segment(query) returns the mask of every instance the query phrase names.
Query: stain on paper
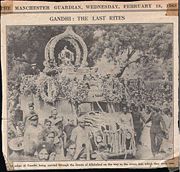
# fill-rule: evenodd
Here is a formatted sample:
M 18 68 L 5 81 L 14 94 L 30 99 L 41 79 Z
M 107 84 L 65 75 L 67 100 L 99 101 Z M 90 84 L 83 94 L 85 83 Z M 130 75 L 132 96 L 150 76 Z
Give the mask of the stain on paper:
M 13 1 L 4 1 L 2 2 L 1 3 L 1 14 L 3 15 L 11 13 L 13 13 Z
M 178 16 L 178 3 L 168 3 L 167 5 L 166 16 Z

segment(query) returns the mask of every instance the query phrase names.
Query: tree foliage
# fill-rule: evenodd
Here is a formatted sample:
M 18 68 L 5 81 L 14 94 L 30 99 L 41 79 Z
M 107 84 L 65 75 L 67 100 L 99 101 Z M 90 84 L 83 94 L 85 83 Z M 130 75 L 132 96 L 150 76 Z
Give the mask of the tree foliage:
M 73 26 L 73 30 L 82 37 L 86 44 L 88 49 L 88 63 L 90 67 L 96 65 L 97 61 L 103 58 L 107 58 L 109 62 L 113 62 L 118 69 L 117 76 L 121 77 L 124 73 L 127 68 L 131 69 L 131 65 L 135 64 L 137 73 L 143 69 L 147 72 L 153 73 L 150 75 L 154 75 L 153 69 L 156 68 L 157 64 L 162 65 L 167 64 L 167 61 L 171 63 L 173 50 L 172 24 L 122 24 L 118 25 L 116 24 L 114 25 L 79 25 Z M 45 47 L 50 38 L 54 36 L 64 32 L 67 26 L 9 26 L 7 32 L 7 41 L 8 45 L 7 49 L 8 57 L 8 62 L 9 74 L 11 78 L 16 78 L 20 74 L 25 72 L 29 65 L 36 62 L 38 66 L 42 71 L 43 67 L 44 55 Z M 20 59 L 19 63 L 13 59 Z

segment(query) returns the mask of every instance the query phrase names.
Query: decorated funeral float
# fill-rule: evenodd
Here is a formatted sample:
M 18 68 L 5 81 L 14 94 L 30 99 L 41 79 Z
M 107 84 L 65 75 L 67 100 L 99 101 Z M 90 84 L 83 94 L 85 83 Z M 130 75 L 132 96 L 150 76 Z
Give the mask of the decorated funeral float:
M 39 120 L 42 122 L 50 115 L 52 107 L 56 107 L 59 115 L 63 116 L 64 120 L 73 119 L 77 119 L 77 116 L 84 115 L 86 122 L 86 126 L 91 128 L 94 133 L 101 130 L 103 142 L 107 145 L 109 145 L 110 152 L 112 157 L 131 154 L 131 155 L 135 155 L 136 150 L 135 146 L 133 126 L 123 125 L 120 113 L 120 104 L 128 102 L 133 102 L 133 98 L 138 105 L 138 99 L 143 99 L 143 97 L 139 97 L 144 89 L 144 84 L 141 79 L 132 79 L 127 82 L 122 77 L 117 77 L 114 69 L 114 65 L 109 64 L 108 66 L 103 65 L 103 61 L 107 59 L 102 57 L 101 62 L 93 67 L 89 67 L 87 62 L 88 54 L 87 46 L 81 37 L 74 32 L 71 27 L 67 27 L 65 32 L 55 36 L 50 39 L 45 48 L 44 70 L 36 75 L 24 75 L 22 81 L 20 89 L 21 89 L 21 106 L 25 113 L 23 114 L 28 114 L 28 102 L 34 102 L 35 110 L 39 116 Z

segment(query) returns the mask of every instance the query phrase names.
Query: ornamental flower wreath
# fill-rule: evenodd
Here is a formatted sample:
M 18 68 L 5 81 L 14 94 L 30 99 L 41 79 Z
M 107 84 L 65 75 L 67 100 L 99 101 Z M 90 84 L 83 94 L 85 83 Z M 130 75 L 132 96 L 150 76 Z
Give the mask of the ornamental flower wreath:
M 40 84 L 40 96 L 44 102 L 49 103 L 53 103 L 57 100 L 59 93 L 59 85 L 58 81 L 54 78 L 49 77 L 47 76 L 44 81 L 43 80 Z M 48 90 L 49 88 L 47 87 L 51 87 L 50 92 Z

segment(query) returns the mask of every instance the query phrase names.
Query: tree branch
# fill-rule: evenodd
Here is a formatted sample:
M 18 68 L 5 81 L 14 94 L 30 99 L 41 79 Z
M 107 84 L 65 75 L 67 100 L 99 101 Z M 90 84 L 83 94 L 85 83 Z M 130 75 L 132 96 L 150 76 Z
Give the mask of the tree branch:
M 125 64 L 125 65 L 116 76 L 119 77 L 121 77 L 125 70 L 130 64 L 135 63 L 141 59 L 141 58 L 146 57 L 148 56 L 145 55 L 143 55 L 141 56 L 137 59 L 133 61 L 128 62 L 130 63 Z
M 127 49 L 128 53 L 127 51 L 127 55 L 129 58 L 130 51 L 129 46 Z
M 129 61 L 131 57 L 135 54 L 136 50 L 134 48 L 130 53 L 129 49 L 128 47 L 128 49 L 127 60 L 125 61 Z
M 129 56 L 132 57 L 136 51 L 137 50 L 132 50 Z
M 130 61 L 126 66 L 126 67 L 133 63 L 138 62 L 141 58 L 146 57 L 148 56 L 145 55 L 140 56 L 138 59 L 137 59 L 133 61 Z

